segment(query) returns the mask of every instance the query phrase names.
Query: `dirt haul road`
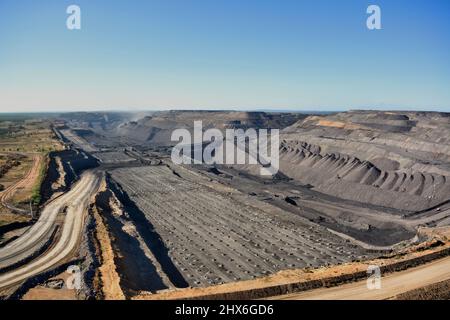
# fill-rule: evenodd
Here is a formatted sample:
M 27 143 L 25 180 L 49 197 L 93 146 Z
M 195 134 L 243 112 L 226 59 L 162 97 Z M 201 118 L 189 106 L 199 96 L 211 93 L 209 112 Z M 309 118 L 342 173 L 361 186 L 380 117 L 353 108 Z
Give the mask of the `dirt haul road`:
M 40 167 L 43 160 L 42 155 L 33 155 L 33 164 L 29 171 L 23 178 L 7 188 L 0 194 L 0 201 L 3 206 L 11 210 L 21 212 L 25 212 L 25 210 L 17 208 L 7 202 L 15 195 L 16 191 L 26 186 L 31 185 L 35 182 L 39 175 Z
M 4 268 L 15 264 L 25 259 L 34 255 L 50 238 L 56 225 L 58 215 L 64 211 L 64 221 L 61 233 L 57 240 L 44 255 L 40 256 L 29 263 L 12 271 L 0 275 L 0 290 L 21 282 L 26 279 L 36 275 L 53 267 L 67 258 L 75 249 L 81 237 L 84 223 L 88 207 L 91 199 L 98 189 L 100 182 L 100 177 L 92 172 L 86 172 L 72 190 L 47 205 L 42 212 L 38 221 L 21 237 L 0 250 L 0 268 Z
M 367 281 L 361 281 L 330 288 L 319 289 L 269 298 L 269 299 L 290 300 L 378 300 L 394 298 L 397 295 L 443 281 L 450 279 L 450 256 L 418 267 L 416 267 L 401 272 L 393 273 L 381 278 L 381 289 L 377 289 L 369 290 L 367 286 Z

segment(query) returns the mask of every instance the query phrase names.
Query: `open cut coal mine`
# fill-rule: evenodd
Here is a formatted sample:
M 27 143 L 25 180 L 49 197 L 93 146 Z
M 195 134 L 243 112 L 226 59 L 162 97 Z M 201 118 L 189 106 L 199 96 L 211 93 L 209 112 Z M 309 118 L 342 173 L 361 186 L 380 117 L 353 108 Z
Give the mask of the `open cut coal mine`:
M 216 191 L 210 186 L 201 184 L 201 180 L 184 169 L 178 168 L 177 175 L 167 166 L 116 169 L 111 172 L 111 177 L 130 198 L 144 218 L 148 228 L 142 228 L 143 233 L 155 232 L 161 238 L 148 244 L 157 258 L 167 251 L 168 256 L 190 286 L 202 286 L 254 278 L 284 269 L 310 267 L 316 267 L 330 263 L 337 263 L 350 261 L 363 255 L 364 251 L 329 232 L 325 229 L 297 216 L 292 216 L 271 206 L 263 205 L 249 198 L 240 196 L 232 197 Z M 164 256 L 159 259 L 163 270 L 172 262 L 164 262 Z M 130 219 L 142 226 L 142 221 L 136 221 L 130 213 Z M 160 241 L 165 245 L 158 248 L 154 245 Z M 174 271 L 166 273 L 170 279 Z M 179 283 L 179 279 L 172 279 L 174 284 Z M 125 211 L 131 206 L 127 203 Z
M 376 257 L 424 240 L 417 232 L 420 227 L 446 226 L 450 224 L 450 133 L 450 115 L 445 113 L 356 111 L 319 115 L 283 114 L 236 112 L 171 111 L 151 113 L 140 118 L 126 115 L 110 117 L 100 114 L 81 114 L 68 116 L 63 134 L 75 146 L 94 156 L 99 162 L 99 169 L 107 172 L 107 191 L 99 204 L 117 255 L 115 259 L 121 287 L 128 296 L 144 291 L 155 292 L 171 288 L 197 287 L 256 278 L 282 270 L 325 266 Z M 273 177 L 259 176 L 260 165 L 174 165 L 170 159 L 170 151 L 175 142 L 170 141 L 170 133 L 177 128 L 192 130 L 194 120 L 202 120 L 205 128 L 224 130 L 228 128 L 280 128 L 280 171 Z

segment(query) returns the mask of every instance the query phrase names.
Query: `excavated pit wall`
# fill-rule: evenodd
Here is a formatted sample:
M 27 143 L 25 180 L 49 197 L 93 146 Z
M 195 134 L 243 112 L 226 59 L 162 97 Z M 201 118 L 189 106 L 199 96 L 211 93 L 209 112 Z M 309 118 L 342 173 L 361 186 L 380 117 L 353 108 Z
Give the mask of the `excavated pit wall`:
M 65 192 L 69 190 L 73 184 L 79 177 L 83 171 L 94 168 L 98 166 L 98 161 L 91 156 L 75 149 L 70 149 L 72 150 L 57 151 L 49 153 L 49 161 L 48 168 L 41 187 L 41 202 L 44 203 L 49 200 L 53 196 L 55 192 Z M 58 166 L 56 162 L 56 157 L 59 157 L 65 173 L 64 180 L 64 185 L 54 190 L 53 185 L 60 179 L 60 174 L 58 171 Z
M 99 193 L 96 198 L 96 206 L 110 235 L 111 243 L 115 253 L 114 262 L 116 266 L 116 270 L 120 278 L 120 285 L 123 292 L 126 296 L 132 296 L 142 290 L 153 292 L 168 289 L 167 280 L 167 276 L 171 277 L 175 274 L 170 270 L 166 273 L 168 266 L 164 263 L 165 259 L 161 259 L 160 254 L 149 243 L 154 242 L 158 235 L 153 233 L 153 228 L 141 224 L 136 220 L 135 213 L 130 213 L 129 208 L 120 190 L 107 176 L 106 180 L 107 186 L 106 190 Z M 114 212 L 118 209 L 111 208 L 111 200 L 115 200 L 124 205 L 122 212 Z M 160 264 L 163 270 L 159 270 L 153 261 L 148 256 L 144 250 L 150 250 Z M 135 229 L 130 235 L 130 229 Z M 147 247 L 145 249 L 142 242 L 144 242 Z M 147 231 L 142 231 L 143 227 Z M 150 236 L 151 240 L 147 240 Z

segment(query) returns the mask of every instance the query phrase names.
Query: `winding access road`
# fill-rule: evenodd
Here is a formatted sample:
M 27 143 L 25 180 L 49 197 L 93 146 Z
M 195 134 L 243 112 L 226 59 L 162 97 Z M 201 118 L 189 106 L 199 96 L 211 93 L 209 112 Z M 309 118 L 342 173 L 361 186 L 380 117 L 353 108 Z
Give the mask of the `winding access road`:
M 49 203 L 42 211 L 39 220 L 19 238 L 6 246 L 0 249 L 0 270 L 13 266 L 12 270 L 5 273 L 0 273 L 0 290 L 13 286 L 31 277 L 46 271 L 65 261 L 75 250 L 81 238 L 85 219 L 88 211 L 88 208 L 92 198 L 96 193 L 100 185 L 101 180 L 98 174 L 88 171 L 83 174 L 80 179 L 70 191 Z M 64 217 L 61 229 L 55 241 L 40 255 L 38 254 L 51 239 L 61 215 Z M 31 261 L 21 266 L 20 262 L 31 258 Z M 16 269 L 15 265 L 20 265 Z

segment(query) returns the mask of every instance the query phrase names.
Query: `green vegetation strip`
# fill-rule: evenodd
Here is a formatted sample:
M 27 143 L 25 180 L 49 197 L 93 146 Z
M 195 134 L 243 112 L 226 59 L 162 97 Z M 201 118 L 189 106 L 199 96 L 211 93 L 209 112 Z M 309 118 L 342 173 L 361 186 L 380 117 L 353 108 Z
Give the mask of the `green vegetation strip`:
M 39 170 L 39 174 L 36 182 L 33 188 L 32 189 L 31 201 L 33 205 L 39 205 L 41 202 L 41 189 L 46 173 L 48 165 L 48 152 L 44 157 L 44 162 L 43 160 Z

